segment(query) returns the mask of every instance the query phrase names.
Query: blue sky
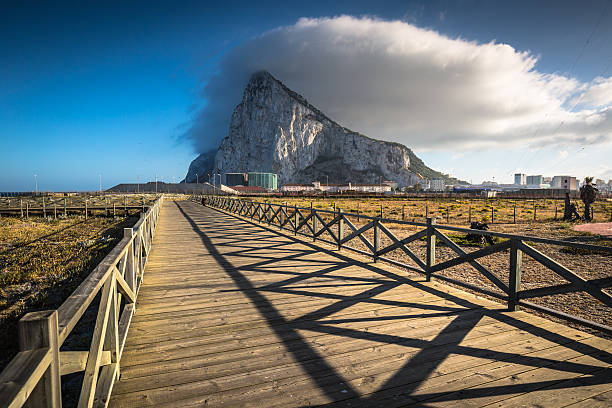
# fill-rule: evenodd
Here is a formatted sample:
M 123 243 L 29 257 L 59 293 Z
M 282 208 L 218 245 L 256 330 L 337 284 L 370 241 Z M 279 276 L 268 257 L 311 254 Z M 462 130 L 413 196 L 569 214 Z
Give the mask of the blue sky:
M 527 52 L 537 60 L 533 69 L 542 74 L 555 74 L 578 83 L 571 91 L 578 95 L 593 86 L 596 77 L 612 77 L 612 5 L 604 1 L 562 2 L 430 1 L 425 2 L 313 1 L 292 5 L 287 2 L 223 2 L 221 6 L 200 2 L 61 2 L 36 4 L 21 2 L 0 7 L 0 191 L 31 191 L 36 173 L 40 190 L 97 190 L 100 173 L 104 189 L 118 183 L 160 179 L 169 181 L 182 179 L 191 160 L 199 154 L 193 137 L 185 137 L 195 116 L 211 102 L 202 90 L 226 68 L 224 59 L 246 45 L 261 44 L 261 36 L 279 27 L 293 27 L 300 18 L 316 19 L 344 15 L 386 21 L 401 21 L 410 26 L 432 31 L 445 38 L 480 44 L 509 44 L 517 53 Z M 530 173 L 565 173 L 612 177 L 610 161 L 612 150 L 608 140 L 592 139 L 578 140 L 581 129 L 577 124 L 575 133 L 559 140 L 551 138 L 543 148 L 535 139 L 547 125 L 558 126 L 552 121 L 534 125 L 525 133 L 535 138 L 514 145 L 473 147 L 466 140 L 448 145 L 427 146 L 412 139 L 400 139 L 417 152 L 432 167 L 477 182 L 485 178 L 509 182 L 515 168 Z M 286 73 L 288 83 L 314 102 L 319 100 L 324 107 L 329 101 Z M 367 124 L 349 123 L 352 112 L 338 112 L 343 124 L 358 131 L 369 130 Z M 575 100 L 565 94 L 564 109 L 571 112 Z M 543 110 L 538 114 L 544 119 L 558 114 Z M 366 134 L 379 138 L 394 138 L 375 131 Z M 606 122 L 596 132 L 607 132 Z M 218 136 L 197 135 L 204 140 Z

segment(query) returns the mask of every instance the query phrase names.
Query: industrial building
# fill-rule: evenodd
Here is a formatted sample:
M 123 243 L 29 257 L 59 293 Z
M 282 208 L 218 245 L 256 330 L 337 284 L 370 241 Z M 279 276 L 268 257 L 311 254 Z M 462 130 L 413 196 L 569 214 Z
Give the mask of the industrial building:
M 225 185 L 232 187 L 236 186 L 251 187 L 260 187 L 266 190 L 278 190 L 278 179 L 277 174 L 273 173 L 253 172 L 247 173 L 225 173 Z
M 249 172 L 247 175 L 248 182 L 248 186 L 258 186 L 263 188 L 267 190 L 278 190 L 278 178 L 276 173 L 271 173 Z
M 229 186 L 248 186 L 248 175 L 244 173 L 226 173 L 225 175 L 226 181 L 226 185 Z
M 532 175 L 526 177 L 526 184 L 529 185 L 538 185 L 544 184 L 544 180 L 543 182 L 544 177 L 541 175 Z
M 578 190 L 578 182 L 575 177 L 569 176 L 554 176 L 552 180 L 551 187 L 552 188 L 571 190 Z
M 522 173 L 518 173 L 514 175 L 514 184 L 517 185 L 523 185 L 527 184 L 526 179 L 526 175 Z

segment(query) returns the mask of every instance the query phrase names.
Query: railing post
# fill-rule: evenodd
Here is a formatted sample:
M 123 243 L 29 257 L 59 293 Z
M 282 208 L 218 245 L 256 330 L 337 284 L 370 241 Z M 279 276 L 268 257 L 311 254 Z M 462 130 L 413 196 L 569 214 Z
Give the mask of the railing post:
M 313 234 L 313 242 L 316 242 L 316 234 L 318 226 L 317 216 L 316 214 L 316 210 L 313 210 L 311 205 L 312 220 Z
M 373 244 L 374 248 L 373 258 L 374 262 L 378 262 L 378 253 L 380 249 L 380 237 L 379 220 L 375 218 L 374 223 L 374 240 Z
M 135 267 L 134 250 L 134 243 L 132 239 L 134 235 L 134 231 L 133 228 L 124 228 L 124 238 L 129 238 L 130 240 L 128 252 L 126 258 L 126 267 L 125 274 L 124 278 L 129 287 L 136 293 L 137 287 L 136 289 L 137 284 Z
M 341 250 L 342 246 L 342 239 L 344 235 L 344 222 L 343 213 L 341 208 L 338 208 L 338 216 L 340 216 L 340 218 L 338 224 L 338 250 Z
M 46 311 L 32 312 L 25 315 L 18 323 L 18 331 L 20 350 L 23 351 L 41 348 L 50 348 L 52 355 L 51 363 L 30 395 L 26 404 L 27 407 L 61 408 L 62 404 L 58 333 L 58 317 L 56 309 L 51 311 Z
M 299 215 L 297 209 L 297 205 L 295 205 L 294 208 L 294 228 L 294 235 L 298 236 L 297 235 L 299 219 Z
M 508 305 L 508 311 L 516 311 L 518 308 L 518 291 L 520 290 L 522 266 L 522 252 L 519 248 L 520 241 L 517 239 L 511 239 L 510 258 L 509 284 Z
M 427 219 L 427 231 L 426 240 L 427 244 L 426 255 L 426 268 L 427 266 L 426 275 L 426 280 L 431 282 L 432 278 L 432 274 L 431 269 L 435 262 L 435 251 L 436 245 L 435 226 L 436 222 L 435 218 L 429 217 Z

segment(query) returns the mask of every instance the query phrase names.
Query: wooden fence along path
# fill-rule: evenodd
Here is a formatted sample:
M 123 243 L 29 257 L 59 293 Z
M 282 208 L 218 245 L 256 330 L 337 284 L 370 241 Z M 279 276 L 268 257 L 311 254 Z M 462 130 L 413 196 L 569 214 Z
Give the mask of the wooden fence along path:
M 120 361 L 142 280 L 146 261 L 149 255 L 163 197 L 158 199 L 141 217 L 134 227 L 125 229 L 123 238 L 61 306 L 56 310 L 29 313 L 19 321 L 19 342 L 21 350 L 0 375 L 0 407 L 20 407 L 26 404 L 35 407 L 61 407 L 62 399 L 61 376 L 83 371 L 83 379 L 78 403 L 79 407 L 106 406 L 114 384 L 120 374 Z M 61 347 L 97 296 L 99 301 L 93 334 L 88 350 L 78 351 L 64 351 Z
M 339 208 L 335 211 L 242 200 L 221 196 L 194 199 L 207 201 L 210 205 L 240 216 L 275 226 L 290 232 L 342 248 L 370 257 L 375 261 L 382 260 L 394 265 L 423 274 L 427 281 L 436 278 L 507 302 L 509 311 L 515 311 L 519 305 L 603 331 L 612 335 L 612 327 L 555 310 L 526 300 L 561 294 L 580 292 L 592 297 L 607 307 L 612 307 L 612 296 L 604 290 L 612 286 L 612 276 L 589 280 L 584 279 L 546 254 L 534 248 L 533 244 L 545 244 L 587 251 L 598 251 L 608 255 L 612 254 L 612 247 L 601 246 L 542 238 L 469 229 L 436 224 L 434 218 L 428 218 L 426 223 L 402 221 L 342 212 Z M 521 281 L 523 253 L 563 279 L 566 283 L 521 290 Z M 496 287 L 494 291 L 440 274 L 440 272 L 466 262 Z M 467 253 L 443 232 L 451 231 L 500 239 L 499 243 Z M 480 264 L 477 260 L 487 256 L 509 251 L 509 263 L 508 278 L 506 282 L 493 271 Z M 436 264 L 436 244 L 437 240 L 449 247 L 458 256 Z M 398 226 L 415 227 L 420 230 L 406 237 L 399 238 L 388 228 L 392 224 Z M 422 239 L 426 241 L 426 253 L 423 260 L 407 245 Z M 409 264 L 383 256 L 399 249 L 413 262 Z M 363 249 L 349 245 L 350 241 L 357 241 Z M 383 238 L 390 244 L 382 247 Z M 358 225 L 359 220 L 364 221 L 365 225 Z
M 126 340 L 121 321 L 107 317 L 119 312 L 115 301 L 101 302 L 97 339 L 89 351 L 73 355 L 46 356 L 37 366 L 49 367 L 43 379 L 52 378 L 57 386 L 61 373 L 86 369 L 79 406 L 156 407 L 257 406 L 258 407 L 340 406 L 610 406 L 612 404 L 612 341 L 518 310 L 508 311 L 508 306 L 448 286 L 432 278 L 451 263 L 436 263 L 435 237 L 444 241 L 445 236 L 432 221 L 422 224 L 423 230 L 383 247 L 382 233 L 389 238 L 386 220 L 372 218 L 359 228 L 351 222 L 351 214 L 277 208 L 262 203 L 208 197 L 208 203 L 216 208 L 204 207 L 195 201 L 164 201 L 151 246 L 147 237 L 145 279 L 133 296 L 120 284 L 122 248 L 112 263 L 100 268 L 114 271 L 97 280 L 103 298 L 123 295 L 137 300 Z M 534 292 L 521 292 L 520 283 L 521 253 L 535 257 L 556 272 L 568 276 L 570 284 L 550 286 L 548 291 L 556 293 L 583 291 L 596 298 L 607 308 L 609 281 L 586 281 L 547 257 L 543 258 L 523 238 L 509 237 L 512 274 L 507 284 L 497 277 L 504 299 L 513 310 Z M 418 278 L 392 265 L 385 257 L 394 248 L 410 252 L 408 240 L 425 239 L 429 249 L 423 261 L 413 253 Z M 27 387 L 4 373 L 0 382 L 0 407 L 8 390 L 19 390 L 22 399 L 9 406 L 19 406 L 38 380 L 30 378 Z M 456 262 L 467 262 L 487 277 L 490 271 L 477 262 L 481 250 L 467 254 L 447 243 L 459 253 Z M 302 233 L 321 241 L 330 235 L 342 250 L 330 250 L 295 236 Z M 348 240 L 357 239 L 369 250 L 354 256 L 347 249 Z M 33 345 L 44 353 L 58 353 L 56 346 Z M 59 406 L 50 399 L 38 406 Z M 607 327 L 591 322 L 591 326 L 606 331 Z M 278 233 L 279 224 L 292 233 Z M 52 361 L 60 361 L 54 375 Z M 494 252 L 499 246 L 483 248 Z
M 118 215 L 125 216 L 135 212 L 144 211 L 156 200 L 157 194 L 104 194 L 95 196 L 81 195 L 71 196 L 51 195 L 12 197 L 0 197 L 0 216 L 19 216 L 23 218 L 34 216 L 51 217 L 55 219 L 75 214 L 83 214 L 86 218 L 90 215 L 97 215 L 114 216 Z

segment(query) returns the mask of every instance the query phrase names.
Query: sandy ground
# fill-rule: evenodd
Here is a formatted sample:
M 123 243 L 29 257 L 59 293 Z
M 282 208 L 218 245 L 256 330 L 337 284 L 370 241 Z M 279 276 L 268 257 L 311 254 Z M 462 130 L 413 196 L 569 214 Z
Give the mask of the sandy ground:
M 593 234 L 600 235 L 604 237 L 612 238 L 612 221 L 607 223 L 590 223 L 577 225 L 572 228 L 576 231 L 583 232 L 587 232 Z

